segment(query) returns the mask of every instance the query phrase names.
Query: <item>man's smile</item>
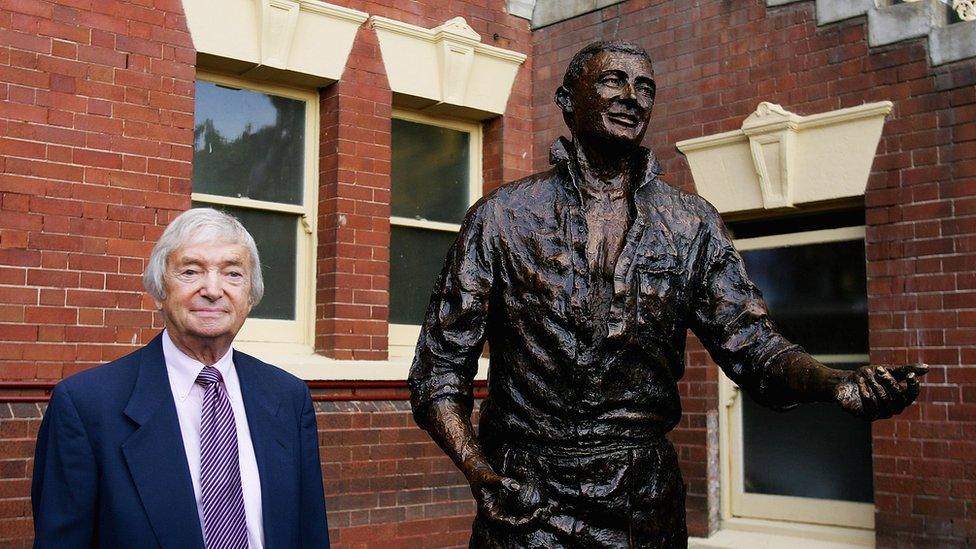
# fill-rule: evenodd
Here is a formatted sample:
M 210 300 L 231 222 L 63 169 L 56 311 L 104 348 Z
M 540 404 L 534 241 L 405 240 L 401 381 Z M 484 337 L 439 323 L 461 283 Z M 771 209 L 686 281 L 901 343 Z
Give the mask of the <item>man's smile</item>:
M 636 114 L 623 111 L 612 111 L 607 114 L 607 118 L 616 124 L 628 127 L 636 127 L 640 121 L 640 117 Z

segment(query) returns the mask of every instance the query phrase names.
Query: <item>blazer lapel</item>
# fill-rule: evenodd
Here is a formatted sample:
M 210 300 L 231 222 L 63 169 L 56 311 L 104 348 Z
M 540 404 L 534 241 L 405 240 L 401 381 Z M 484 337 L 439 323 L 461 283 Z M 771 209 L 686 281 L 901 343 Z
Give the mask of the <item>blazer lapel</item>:
M 286 469 L 293 460 L 287 459 L 287 445 L 283 436 L 286 431 L 280 424 L 279 412 L 280 400 L 261 374 L 262 365 L 253 357 L 234 351 L 234 363 L 237 371 L 260 478 L 263 522 L 266 549 L 285 548 L 291 538 L 285 529 L 291 526 L 294 517 L 293 513 L 298 512 L 294 498 L 290 498 L 280 487 L 288 485 L 288 480 L 297 473 Z
M 165 366 L 160 335 L 143 349 L 140 368 L 133 392 L 124 413 L 140 427 L 122 444 L 122 450 L 135 485 L 160 546 L 177 548 L 204 547 L 201 529 L 178 418 Z

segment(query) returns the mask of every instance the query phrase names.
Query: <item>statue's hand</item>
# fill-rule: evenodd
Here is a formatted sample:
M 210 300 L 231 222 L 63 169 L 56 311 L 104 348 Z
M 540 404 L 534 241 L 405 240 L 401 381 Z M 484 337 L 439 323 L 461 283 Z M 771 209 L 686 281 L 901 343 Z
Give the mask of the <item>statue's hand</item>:
M 919 376 L 925 375 L 928 371 L 927 366 L 919 363 L 893 367 L 875 366 L 864 366 L 853 371 L 834 388 L 834 398 L 842 408 L 854 415 L 871 421 L 890 417 L 900 413 L 917 398 L 920 390 Z
M 520 482 L 514 478 L 501 476 L 489 468 L 481 467 L 472 472 L 468 476 L 472 491 L 481 514 L 496 522 L 513 527 L 527 526 L 545 518 L 551 509 L 544 504 L 544 499 L 537 485 L 531 481 Z

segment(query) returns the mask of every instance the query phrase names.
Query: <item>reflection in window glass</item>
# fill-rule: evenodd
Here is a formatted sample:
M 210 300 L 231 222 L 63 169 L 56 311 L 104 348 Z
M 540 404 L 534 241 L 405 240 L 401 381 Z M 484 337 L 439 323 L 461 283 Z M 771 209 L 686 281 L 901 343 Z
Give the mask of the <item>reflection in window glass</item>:
M 391 207 L 393 216 L 460 224 L 469 205 L 470 150 L 469 146 L 471 137 L 468 132 L 397 119 L 393 119 L 392 124 Z
M 862 240 L 747 251 L 742 254 L 750 277 L 761 290 L 770 310 L 770 316 L 781 333 L 792 342 L 801 345 L 812 354 L 860 354 L 868 352 L 868 325 L 864 247 Z
M 448 250 L 456 238 L 456 233 L 442 231 L 394 226 L 391 228 L 390 301 L 390 322 L 396 324 L 422 324 L 425 312 L 428 305 L 435 280 L 439 274 Z
M 870 424 L 855 418 L 831 404 L 807 404 L 781 414 L 758 405 L 745 395 L 742 408 L 745 492 L 864 502 L 873 501 Z M 866 355 L 868 351 L 864 242 L 859 240 L 748 251 L 742 253 L 750 277 L 761 289 L 769 307 L 771 319 L 786 337 L 815 355 L 846 354 Z M 832 367 L 850 369 L 862 364 L 827 364 Z
M 822 403 L 805 404 L 785 413 L 773 411 L 754 402 L 751 397 L 744 396 L 742 411 L 744 456 L 744 490 L 753 493 L 864 502 L 873 502 L 871 424 L 845 412 L 834 404 Z
M 236 89 L 197 79 L 194 130 L 193 192 L 292 204 L 302 204 L 304 167 L 305 102 L 245 89 Z
M 193 207 L 213 207 L 236 217 L 244 226 L 255 240 L 261 261 L 265 290 L 263 299 L 250 313 L 249 318 L 295 320 L 296 314 L 297 249 L 296 237 L 297 215 L 293 214 L 240 208 L 194 202 Z

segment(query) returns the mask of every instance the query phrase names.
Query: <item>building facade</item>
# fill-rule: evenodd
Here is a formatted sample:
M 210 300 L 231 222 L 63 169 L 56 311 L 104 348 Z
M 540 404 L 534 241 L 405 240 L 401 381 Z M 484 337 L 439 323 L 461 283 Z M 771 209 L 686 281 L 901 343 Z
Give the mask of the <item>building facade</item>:
M 891 547 L 968 546 L 976 541 L 976 238 L 976 5 L 939 2 L 644 0 L 581 2 L 454 0 L 376 1 L 246 0 L 0 1 L 0 529 L 0 546 L 31 545 L 29 489 L 34 439 L 52 382 L 130 352 L 156 335 L 162 325 L 140 284 L 146 256 L 168 221 L 192 205 L 210 205 L 238 215 L 257 238 L 269 291 L 235 344 L 308 380 L 316 401 L 331 533 L 337 547 L 445 547 L 465 545 L 474 507 L 464 478 L 411 419 L 404 380 L 430 287 L 466 208 L 485 191 L 547 167 L 549 144 L 566 130 L 552 96 L 573 53 L 595 39 L 625 39 L 642 44 L 654 58 L 659 97 L 644 144 L 656 152 L 671 184 L 706 197 L 718 206 L 782 330 L 820 359 L 840 367 L 925 361 L 931 368 L 917 404 L 895 419 L 867 426 L 813 405 L 785 415 L 761 410 L 724 378 L 692 335 L 681 390 L 685 416 L 673 434 L 688 490 L 688 521 L 695 545 L 721 547 L 830 542 Z

